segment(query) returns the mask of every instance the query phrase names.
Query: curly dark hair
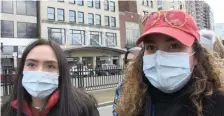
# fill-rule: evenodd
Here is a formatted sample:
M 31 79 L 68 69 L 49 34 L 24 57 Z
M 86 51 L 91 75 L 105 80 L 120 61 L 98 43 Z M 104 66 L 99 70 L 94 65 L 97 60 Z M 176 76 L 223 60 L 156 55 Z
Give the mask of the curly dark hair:
M 202 116 L 203 102 L 202 102 L 205 97 L 211 96 L 214 92 L 214 91 L 218 90 L 221 86 L 219 78 L 221 72 L 218 70 L 214 64 L 214 57 L 204 48 L 196 41 L 193 45 L 194 51 L 195 49 L 195 54 L 194 54 L 198 62 L 194 69 L 192 76 L 193 83 L 192 88 L 190 91 L 191 92 L 189 97 L 191 101 L 197 112 L 197 116 Z M 133 62 L 128 65 L 131 65 L 127 67 L 125 73 L 124 84 L 122 88 L 121 89 L 121 93 L 116 110 L 119 116 L 137 116 L 141 115 L 142 110 L 143 110 L 146 94 L 148 87 L 146 83 L 142 81 L 143 73 L 143 62 L 144 48 L 143 48 L 137 57 Z

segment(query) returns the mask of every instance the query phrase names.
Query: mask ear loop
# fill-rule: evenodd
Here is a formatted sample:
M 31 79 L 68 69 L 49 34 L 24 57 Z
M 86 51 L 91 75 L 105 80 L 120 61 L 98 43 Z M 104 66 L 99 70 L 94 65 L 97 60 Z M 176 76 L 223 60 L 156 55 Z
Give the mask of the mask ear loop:
M 194 51 L 193 53 L 188 56 L 192 56 L 196 53 Z

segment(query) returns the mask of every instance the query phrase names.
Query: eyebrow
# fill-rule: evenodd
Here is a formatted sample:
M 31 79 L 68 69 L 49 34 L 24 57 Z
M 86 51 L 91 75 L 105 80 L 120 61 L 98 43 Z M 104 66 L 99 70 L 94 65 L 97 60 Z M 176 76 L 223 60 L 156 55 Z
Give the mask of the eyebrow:
M 164 41 L 169 42 L 171 42 L 175 41 L 179 42 L 179 41 L 171 37 L 170 37 Z
M 54 60 L 47 60 L 43 62 L 48 63 L 53 63 L 58 64 L 58 62 Z M 26 61 L 39 62 L 38 60 L 34 59 L 27 59 Z

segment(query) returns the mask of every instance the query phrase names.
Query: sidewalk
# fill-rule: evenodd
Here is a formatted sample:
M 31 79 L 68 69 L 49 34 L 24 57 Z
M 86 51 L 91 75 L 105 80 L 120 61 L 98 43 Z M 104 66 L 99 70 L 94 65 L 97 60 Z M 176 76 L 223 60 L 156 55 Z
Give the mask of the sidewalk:
M 96 98 L 99 105 L 100 108 L 100 106 L 111 105 L 114 99 L 115 89 L 116 88 L 110 88 L 108 89 L 100 90 L 90 91 L 86 92 L 92 95 Z

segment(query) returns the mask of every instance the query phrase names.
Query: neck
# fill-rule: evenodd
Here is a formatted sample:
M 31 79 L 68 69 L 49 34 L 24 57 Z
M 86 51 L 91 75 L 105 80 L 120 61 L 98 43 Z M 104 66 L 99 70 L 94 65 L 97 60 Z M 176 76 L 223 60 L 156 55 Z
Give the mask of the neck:
M 39 109 L 45 108 L 43 107 L 46 105 L 46 101 L 48 100 L 44 99 L 40 99 L 32 97 L 32 106 Z

